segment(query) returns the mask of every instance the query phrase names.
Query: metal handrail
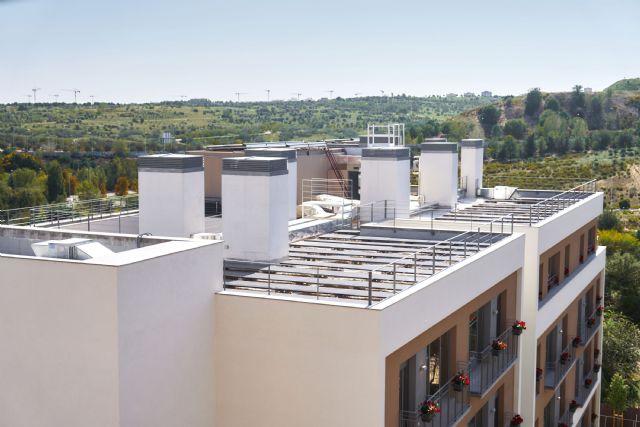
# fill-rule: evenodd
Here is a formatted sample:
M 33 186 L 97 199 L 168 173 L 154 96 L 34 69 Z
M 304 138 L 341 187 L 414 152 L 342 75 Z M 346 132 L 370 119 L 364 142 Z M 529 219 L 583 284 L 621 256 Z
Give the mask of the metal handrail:
M 534 211 L 535 211 L 536 222 L 548 217 L 560 211 L 582 199 L 583 198 L 567 197 L 575 193 L 584 193 L 590 191 L 585 189 L 588 187 L 592 187 L 591 192 L 595 192 L 596 179 L 592 179 L 573 188 L 543 200 L 530 206 L 529 211 L 529 225 L 533 225 Z M 549 210 L 553 210 L 553 213 L 549 215 L 545 213 Z
M 571 339 L 565 347 L 556 356 L 555 360 L 551 361 L 545 361 L 545 366 L 546 370 L 552 369 L 553 373 L 553 384 L 547 384 L 545 374 L 545 387 L 556 389 L 574 364 L 575 362 L 575 348 L 572 343 L 573 339 Z M 563 353 L 568 353 L 570 357 L 570 360 L 564 363 L 561 362 L 561 358 Z

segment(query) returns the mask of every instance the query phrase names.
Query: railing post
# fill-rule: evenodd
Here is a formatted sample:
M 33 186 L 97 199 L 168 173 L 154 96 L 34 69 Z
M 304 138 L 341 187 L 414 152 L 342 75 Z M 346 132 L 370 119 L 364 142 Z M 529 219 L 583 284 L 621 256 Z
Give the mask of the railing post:
M 316 290 L 317 300 L 319 300 L 319 293 L 320 281 L 319 266 L 317 267 L 317 271 Z M 371 292 L 370 293 L 371 295 Z
M 396 293 L 396 267 L 397 265 L 394 261 L 393 268 L 393 290 L 394 296 Z
M 432 248 L 432 275 L 435 274 L 435 244 Z
M 452 242 L 453 241 L 449 240 L 449 266 L 453 265 L 452 264 L 452 246 L 453 248 Z
M 415 252 L 414 255 L 414 285 L 417 281 L 417 252 Z
M 272 294 L 271 293 L 270 282 L 271 284 L 271 264 L 268 264 L 268 295 Z
M 386 221 L 387 217 L 387 202 L 388 202 L 386 198 L 384 201 L 384 218 Z
M 371 306 L 372 302 L 372 275 L 373 275 L 372 271 L 369 271 L 368 274 L 368 305 Z

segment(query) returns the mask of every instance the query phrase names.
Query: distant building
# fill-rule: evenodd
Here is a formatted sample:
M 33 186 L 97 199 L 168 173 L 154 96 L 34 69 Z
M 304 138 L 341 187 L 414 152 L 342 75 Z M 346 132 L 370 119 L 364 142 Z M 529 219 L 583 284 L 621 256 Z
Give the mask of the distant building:
M 464 95 L 464 97 L 475 97 L 476 95 L 475 93 L 469 92 L 465 92 Z
M 445 96 L 450 97 L 456 97 L 459 96 L 455 93 L 449 93 Z
M 481 94 L 482 97 L 491 97 L 493 96 L 491 91 L 482 91 Z
M 590 87 L 585 87 L 584 89 L 584 93 L 587 94 L 591 94 L 593 93 L 593 89 Z

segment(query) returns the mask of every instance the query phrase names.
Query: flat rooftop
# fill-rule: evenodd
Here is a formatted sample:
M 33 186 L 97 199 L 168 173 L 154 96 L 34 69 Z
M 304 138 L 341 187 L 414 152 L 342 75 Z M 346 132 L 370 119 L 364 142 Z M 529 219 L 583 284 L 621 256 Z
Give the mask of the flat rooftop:
M 345 302 L 364 307 L 374 304 L 405 290 L 418 283 L 485 249 L 506 237 L 508 234 L 429 230 L 417 228 L 392 229 L 382 226 L 365 226 L 359 230 L 341 230 L 289 243 L 288 259 L 272 264 L 263 264 L 229 260 L 225 260 L 225 290 L 244 293 L 277 296 L 290 296 L 313 299 L 323 302 Z

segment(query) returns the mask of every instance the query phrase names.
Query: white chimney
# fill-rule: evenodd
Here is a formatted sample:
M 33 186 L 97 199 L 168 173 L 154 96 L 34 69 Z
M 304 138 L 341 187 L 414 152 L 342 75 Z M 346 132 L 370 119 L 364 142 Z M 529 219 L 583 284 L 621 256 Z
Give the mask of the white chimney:
M 139 217 L 139 233 L 150 233 L 154 235 L 177 237 L 189 237 L 193 234 L 204 232 L 204 177 L 203 160 L 202 156 L 175 154 L 161 154 L 157 155 L 142 156 L 138 160 Z
M 460 144 L 461 146 L 461 163 L 460 167 L 461 173 L 461 179 L 460 186 L 465 192 L 465 196 L 476 197 L 478 189 L 482 188 L 483 170 L 483 163 L 484 141 L 481 139 L 463 139 Z
M 245 150 L 246 156 L 275 157 L 287 159 L 288 180 L 289 190 L 289 219 L 294 221 L 297 217 L 297 152 L 295 149 L 273 148 L 253 148 Z
M 402 217 L 409 217 L 410 189 L 410 163 L 409 156 L 410 152 L 408 148 L 394 147 L 386 148 L 363 148 L 360 171 L 360 194 L 361 206 L 366 210 L 365 205 L 375 202 L 383 202 L 376 204 L 376 217 L 380 216 L 380 208 L 384 209 L 386 200 L 387 217 L 392 217 L 395 211 L 395 216 Z M 366 212 L 362 213 L 366 217 Z
M 222 171 L 222 213 L 225 259 L 264 262 L 276 262 L 287 257 L 289 245 L 288 236 L 289 194 L 287 158 L 252 157 L 223 158 Z
M 440 206 L 445 207 L 452 207 L 456 204 L 457 200 L 458 168 L 458 160 L 457 143 L 451 142 L 427 142 L 420 145 L 421 152 L 419 163 L 419 184 L 421 200 L 425 203 L 436 203 Z

